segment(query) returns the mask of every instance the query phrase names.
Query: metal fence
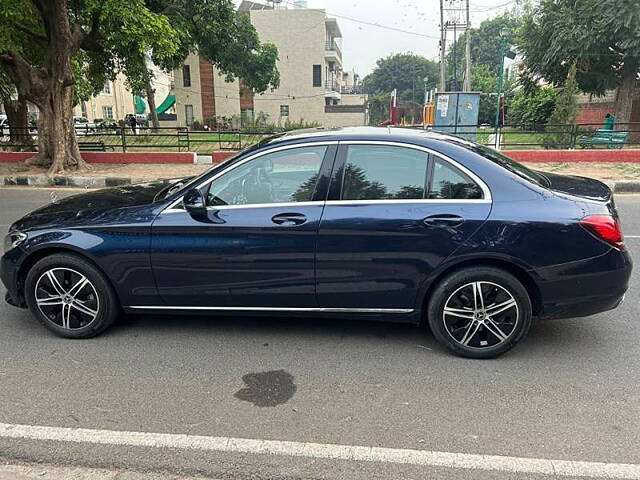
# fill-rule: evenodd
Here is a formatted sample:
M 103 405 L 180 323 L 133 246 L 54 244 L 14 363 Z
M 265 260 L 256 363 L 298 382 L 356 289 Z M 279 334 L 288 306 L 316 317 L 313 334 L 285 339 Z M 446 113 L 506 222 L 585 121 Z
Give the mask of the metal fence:
M 214 151 L 239 150 L 255 144 L 266 137 L 273 134 L 272 130 L 191 130 L 186 127 L 137 128 L 113 126 L 99 128 L 84 126 L 76 129 L 80 149 L 84 151 L 109 151 L 128 152 L 157 151 L 194 152 L 201 154 L 209 154 Z M 640 144 L 640 122 L 624 124 L 616 124 L 613 131 L 603 129 L 601 124 L 585 123 L 570 125 L 507 125 L 499 128 L 499 148 L 507 150 L 603 148 L 638 148 Z M 35 127 L 17 129 L 6 127 L 0 127 L 0 150 L 36 150 L 38 133 Z M 430 130 L 438 131 L 471 139 L 479 143 L 495 146 L 494 128 L 474 125 L 458 125 L 447 127 L 426 127 Z
M 613 130 L 604 129 L 601 123 L 511 125 L 504 125 L 498 129 L 499 148 L 507 150 L 562 149 L 601 148 L 607 149 L 630 148 L 637 148 L 640 144 L 640 121 L 631 123 L 616 123 Z M 431 126 L 426 129 L 462 137 L 490 146 L 496 146 L 495 128 L 488 126 L 466 125 L 455 125 L 453 126 Z
M 130 152 L 155 151 L 194 152 L 202 154 L 209 154 L 214 151 L 239 150 L 255 144 L 264 138 L 273 134 L 265 130 L 255 130 L 251 131 L 243 130 L 191 130 L 185 127 L 139 127 L 135 129 L 128 127 L 93 127 L 83 126 L 75 129 L 80 151 L 107 151 Z M 19 128 L 0 127 L 0 150 L 36 150 L 38 133 L 36 128 Z

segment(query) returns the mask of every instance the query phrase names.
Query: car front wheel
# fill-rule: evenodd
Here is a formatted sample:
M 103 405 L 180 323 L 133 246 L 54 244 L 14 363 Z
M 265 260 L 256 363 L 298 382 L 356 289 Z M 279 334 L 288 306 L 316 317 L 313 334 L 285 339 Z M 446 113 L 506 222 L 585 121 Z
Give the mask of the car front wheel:
M 532 311 L 530 298 L 527 291 L 518 279 L 506 271 L 491 267 L 469 267 L 455 272 L 443 279 L 435 289 L 429 301 L 427 313 L 430 327 L 437 340 L 451 351 L 459 355 L 472 358 L 493 358 L 513 348 L 527 333 L 531 323 Z
M 39 260 L 29 271 L 25 281 L 25 291 L 27 303 L 33 315 L 50 330 L 60 336 L 70 338 L 88 338 L 99 334 L 113 323 L 119 314 L 119 308 L 116 296 L 109 282 L 101 272 L 89 262 L 75 255 L 63 254 L 55 254 Z

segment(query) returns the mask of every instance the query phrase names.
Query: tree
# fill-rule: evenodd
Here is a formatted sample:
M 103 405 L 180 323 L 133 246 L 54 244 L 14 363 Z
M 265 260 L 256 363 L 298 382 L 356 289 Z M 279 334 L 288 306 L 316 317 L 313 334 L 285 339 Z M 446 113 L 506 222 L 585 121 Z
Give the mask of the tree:
M 11 80 L 19 94 L 39 108 L 38 155 L 28 162 L 50 167 L 50 172 L 55 173 L 68 169 L 87 168 L 78 150 L 72 115 L 76 87 L 85 82 L 96 94 L 106 81 L 123 72 L 134 92 L 145 91 L 151 76 L 147 63 L 148 55 L 159 68 L 170 69 L 181 63 L 189 52 L 199 50 L 229 77 L 246 74 L 248 84 L 259 90 L 278 83 L 278 75 L 275 66 L 277 51 L 273 45 L 260 45 L 255 32 L 246 18 L 236 13 L 231 0 L 26 0 L 2 3 L 0 7 L 0 65 Z M 23 46 L 28 43 L 37 53 L 26 56 Z
M 496 95 L 497 91 L 498 78 L 488 65 L 474 65 L 472 69 L 471 90 L 475 92 L 480 92 L 484 94 L 480 96 L 478 122 L 480 124 L 488 124 L 493 125 L 495 122 L 495 116 L 497 97 Z
M 195 52 L 215 65 L 228 81 L 233 81 L 236 77 L 242 78 L 244 87 L 258 93 L 263 92 L 270 88 L 276 88 L 279 84 L 279 75 L 275 65 L 278 58 L 277 48 L 271 43 L 261 44 L 257 33 L 251 22 L 248 14 L 237 12 L 232 0 L 147 0 L 146 4 L 153 13 L 166 16 L 171 26 L 177 33 L 179 44 L 174 57 L 152 58 L 154 64 L 166 72 L 181 67 L 188 51 Z M 159 127 L 154 97 L 155 91 L 152 87 L 152 74 L 149 70 L 134 87 L 146 95 L 154 127 Z
M 377 60 L 377 65 L 373 72 L 363 79 L 367 89 L 367 93 L 374 95 L 388 95 L 392 90 L 397 89 L 399 101 L 423 103 L 424 99 L 425 83 L 424 79 L 427 77 L 426 88 L 430 89 L 435 87 L 438 79 L 438 67 L 437 63 L 420 56 L 408 53 L 403 53 Z
M 9 143 L 16 146 L 12 148 L 17 151 L 25 148 L 29 148 L 32 141 L 28 128 L 28 108 L 27 103 L 23 96 L 19 96 L 10 80 L 2 70 L 0 70 L 0 101 L 3 105 L 6 113 L 9 126 Z
M 640 2 L 627 0 L 609 0 L 605 2 L 593 0 L 541 0 L 539 5 L 525 20 L 518 43 L 525 55 L 526 65 L 530 75 L 542 77 L 555 85 L 563 85 L 572 65 L 577 65 L 576 78 L 578 88 L 584 92 L 601 96 L 609 89 L 618 88 L 616 104 L 617 118 L 620 123 L 629 123 L 631 116 L 633 92 L 640 68 L 640 34 Z
M 369 113 L 369 124 L 373 126 L 377 126 L 389 119 L 389 115 L 390 95 L 388 94 L 370 94 L 367 98 L 367 105 Z
M 564 87 L 561 90 L 556 102 L 555 107 L 548 121 L 550 132 L 544 136 L 543 141 L 544 148 L 570 148 L 573 143 L 573 127 L 576 121 L 578 110 L 576 96 L 578 89 L 576 78 L 576 68 L 575 64 L 570 67 Z
M 515 125 L 545 125 L 553 112 L 556 104 L 557 92 L 555 88 L 550 86 L 546 86 L 540 87 L 536 86 L 532 89 L 522 88 L 515 93 L 509 105 L 508 116 L 508 123 Z

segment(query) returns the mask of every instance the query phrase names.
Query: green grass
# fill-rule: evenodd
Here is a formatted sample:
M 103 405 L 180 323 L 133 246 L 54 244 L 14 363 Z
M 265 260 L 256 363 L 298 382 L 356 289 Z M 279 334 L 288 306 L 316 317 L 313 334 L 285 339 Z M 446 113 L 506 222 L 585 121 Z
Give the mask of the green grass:
M 265 138 L 269 134 L 246 134 L 203 132 L 190 132 L 188 136 L 178 134 L 172 130 L 165 133 L 161 131 L 157 133 L 141 133 L 135 136 L 131 131 L 127 131 L 124 140 L 126 144 L 127 151 L 148 151 L 169 152 L 186 151 L 206 154 L 219 150 L 236 150 L 250 146 Z M 123 145 L 123 139 L 121 133 L 114 133 L 98 132 L 98 133 L 78 136 L 79 142 L 103 142 L 109 150 L 122 151 Z

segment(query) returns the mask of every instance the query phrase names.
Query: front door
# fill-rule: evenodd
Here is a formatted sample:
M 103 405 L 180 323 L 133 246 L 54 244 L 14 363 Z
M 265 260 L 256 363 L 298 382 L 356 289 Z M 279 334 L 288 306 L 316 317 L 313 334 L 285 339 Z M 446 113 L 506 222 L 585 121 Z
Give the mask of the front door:
M 330 170 L 335 154 L 336 146 L 314 145 L 267 152 L 236 164 L 201 187 L 207 198 L 207 216 L 194 218 L 178 205 L 159 215 L 152 228 L 151 259 L 160 296 L 167 306 L 241 309 L 252 308 L 308 308 L 317 306 L 315 294 L 315 252 L 318 228 L 324 204 L 328 181 L 320 181 L 326 168 Z
M 418 292 L 431 272 L 472 234 L 487 218 L 491 210 L 490 192 L 457 166 L 418 147 L 377 144 L 341 144 L 332 179 L 329 196 L 320 225 L 317 258 L 318 298 L 319 307 L 388 311 L 406 311 L 415 309 Z

